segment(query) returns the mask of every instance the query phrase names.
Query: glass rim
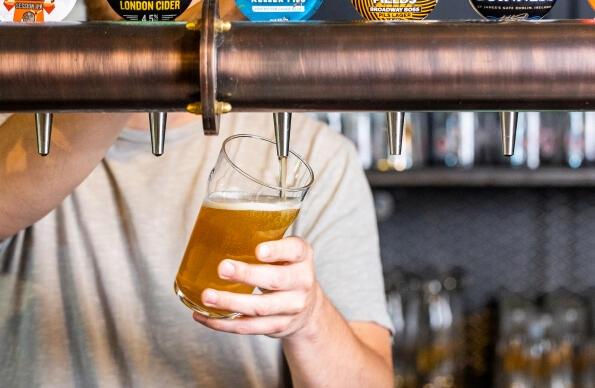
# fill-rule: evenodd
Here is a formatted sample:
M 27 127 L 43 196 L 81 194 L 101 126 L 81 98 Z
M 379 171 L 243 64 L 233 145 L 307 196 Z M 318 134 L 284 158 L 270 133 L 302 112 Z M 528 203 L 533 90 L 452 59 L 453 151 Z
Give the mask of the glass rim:
M 225 158 L 235 170 L 250 180 L 258 184 L 277 191 L 296 192 L 307 192 L 314 181 L 314 173 L 310 165 L 306 162 L 302 156 L 290 149 L 289 148 L 289 153 L 297 158 L 302 164 L 306 166 L 310 176 L 308 182 L 303 186 L 295 188 L 286 188 L 268 184 L 259 179 L 254 177 L 246 172 L 235 163 L 228 154 L 226 148 L 227 144 L 232 140 L 239 138 L 251 138 L 266 141 L 276 146 L 276 142 L 274 140 L 253 134 L 238 134 L 230 136 L 224 140 L 221 150 Z

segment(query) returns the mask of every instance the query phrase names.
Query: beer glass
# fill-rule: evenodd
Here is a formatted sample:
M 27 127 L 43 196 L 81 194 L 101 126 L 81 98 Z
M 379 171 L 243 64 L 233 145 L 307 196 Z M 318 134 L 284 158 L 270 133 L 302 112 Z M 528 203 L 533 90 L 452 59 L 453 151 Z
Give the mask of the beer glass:
M 201 303 L 201 294 L 206 288 L 237 293 L 249 294 L 255 291 L 253 286 L 220 279 L 218 275 L 218 266 L 223 259 L 231 259 L 252 264 L 258 263 L 255 254 L 255 247 L 262 242 L 281 239 L 298 214 L 301 203 L 314 179 L 312 169 L 301 156 L 292 151 L 282 164 L 277 156 L 276 143 L 272 140 L 254 135 L 241 134 L 229 137 L 224 141 L 217 161 L 208 179 L 208 191 L 197 218 L 174 284 L 175 292 L 186 306 L 203 315 L 215 318 L 236 318 L 238 313 L 210 308 Z

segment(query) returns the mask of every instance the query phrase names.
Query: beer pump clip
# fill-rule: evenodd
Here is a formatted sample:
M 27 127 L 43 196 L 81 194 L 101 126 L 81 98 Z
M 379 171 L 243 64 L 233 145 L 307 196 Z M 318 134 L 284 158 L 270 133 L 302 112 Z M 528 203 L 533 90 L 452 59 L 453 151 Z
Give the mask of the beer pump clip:
M 540 20 L 552 9 L 557 0 L 528 0 L 506 1 L 496 3 L 483 0 L 470 0 L 471 5 L 477 13 L 488 20 L 505 22 L 523 20 Z M 504 156 L 512 156 L 514 152 L 518 119 L 518 112 L 514 111 L 500 112 L 500 119 L 502 142 L 502 148 Z
M 236 0 L 236 5 L 243 15 L 251 21 L 260 22 L 293 21 L 308 20 L 320 6 L 323 0 L 283 0 L 265 1 L 256 3 L 252 0 Z M 291 112 L 274 112 L 273 117 L 278 159 L 286 158 L 289 154 L 289 146 L 291 127 Z M 289 46 L 292 43 L 288 42 Z
M 4 7 L 0 7 L 0 21 L 22 23 L 32 23 L 48 21 L 61 21 L 70 13 L 77 0 L 3 0 Z M 50 112 L 35 113 L 35 121 L 37 145 L 37 150 L 39 155 L 44 156 L 48 155 L 50 150 L 52 124 L 53 116 Z
M 144 22 L 165 21 L 172 21 L 189 7 L 192 0 L 109 0 L 109 3 L 112 8 L 119 16 L 128 21 Z M 156 156 L 161 156 L 164 152 L 164 148 L 167 117 L 167 112 L 155 111 L 149 111 L 149 121 L 152 149 L 152 153 Z
M 438 0 L 352 0 L 352 4 L 360 15 L 365 19 L 371 21 L 419 21 L 428 17 L 438 4 Z M 387 123 L 388 145 L 390 155 L 401 155 L 402 151 L 403 136 L 405 128 L 405 112 L 398 112 L 392 111 L 387 113 Z
M 43 22 L 45 19 L 45 14 L 51 14 L 55 7 L 55 0 L 4 0 L 4 5 L 7 11 L 12 11 L 14 7 L 14 12 L 12 18 L 12 22 Z

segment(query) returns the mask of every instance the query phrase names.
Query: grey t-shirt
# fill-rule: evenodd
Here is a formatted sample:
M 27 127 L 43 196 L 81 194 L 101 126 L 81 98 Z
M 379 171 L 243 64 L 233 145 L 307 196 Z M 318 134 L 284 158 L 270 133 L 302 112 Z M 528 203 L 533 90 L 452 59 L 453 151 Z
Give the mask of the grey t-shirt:
M 158 158 L 151 156 L 149 134 L 145 132 L 125 130 L 90 176 L 57 208 L 32 226 L 0 244 L 0 380 L 3 386 L 166 387 L 276 387 L 282 385 L 282 352 L 279 340 L 261 336 L 243 336 L 212 331 L 194 322 L 189 311 L 174 295 L 173 281 L 198 211 L 206 192 L 206 182 L 223 140 L 233 133 L 253 133 L 273 137 L 271 114 L 231 114 L 224 117 L 219 137 L 204 137 L 198 120 L 184 127 L 168 130 L 165 156 Z M 377 232 L 371 194 L 353 147 L 342 137 L 303 115 L 295 115 L 291 144 L 313 167 L 316 180 L 290 233 L 303 237 L 314 246 L 317 278 L 325 292 L 348 321 L 371 321 L 390 328 L 384 297 Z

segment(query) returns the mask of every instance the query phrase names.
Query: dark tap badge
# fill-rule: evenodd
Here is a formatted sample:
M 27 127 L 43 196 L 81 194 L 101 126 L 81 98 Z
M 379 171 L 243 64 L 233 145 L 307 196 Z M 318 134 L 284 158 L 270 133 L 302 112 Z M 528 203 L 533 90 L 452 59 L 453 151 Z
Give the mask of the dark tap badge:
M 434 10 L 439 0 L 352 0 L 353 5 L 359 14 L 366 20 L 379 20 L 383 21 L 398 20 L 423 20 Z
M 131 21 L 172 21 L 187 9 L 192 0 L 108 0 L 109 4 L 116 13 L 126 20 Z
M 471 4 L 479 14 L 490 20 L 517 19 L 541 19 L 552 9 L 557 0 L 474 0 L 470 0 Z
M 61 21 L 70 13 L 77 0 L 3 0 L 3 6 L 0 6 L 0 21 L 21 22 L 33 22 L 56 21 Z

